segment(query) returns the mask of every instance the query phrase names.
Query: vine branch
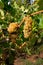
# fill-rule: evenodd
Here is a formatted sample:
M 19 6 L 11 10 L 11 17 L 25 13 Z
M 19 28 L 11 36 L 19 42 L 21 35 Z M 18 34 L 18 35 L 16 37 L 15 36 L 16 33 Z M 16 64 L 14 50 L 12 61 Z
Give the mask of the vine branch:
M 43 10 L 30 14 L 30 16 L 33 16 L 37 14 L 43 13 Z
M 37 12 L 35 12 L 27 16 L 33 16 L 37 14 L 43 13 L 43 10 Z M 25 19 L 25 16 L 19 25 L 19 28 L 21 26 Z

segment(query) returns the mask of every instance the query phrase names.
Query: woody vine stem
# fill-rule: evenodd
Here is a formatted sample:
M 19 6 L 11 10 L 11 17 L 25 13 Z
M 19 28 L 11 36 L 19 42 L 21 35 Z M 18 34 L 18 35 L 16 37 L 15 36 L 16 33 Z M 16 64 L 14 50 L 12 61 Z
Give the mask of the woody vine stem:
M 37 14 L 43 13 L 43 10 L 36 12 L 29 15 L 27 16 L 33 16 Z M 19 25 L 19 28 L 21 26 L 24 21 L 24 17 L 23 19 Z

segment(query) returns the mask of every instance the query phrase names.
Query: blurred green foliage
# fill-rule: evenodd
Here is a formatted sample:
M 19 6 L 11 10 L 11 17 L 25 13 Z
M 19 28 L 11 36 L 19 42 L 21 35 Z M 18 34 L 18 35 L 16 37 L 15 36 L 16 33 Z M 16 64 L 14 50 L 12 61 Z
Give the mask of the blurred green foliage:
M 42 52 L 43 50 L 43 13 L 40 13 L 33 16 L 31 16 L 32 20 L 33 20 L 32 25 L 32 32 L 31 37 L 30 37 L 27 39 L 24 38 L 23 32 L 23 28 L 24 24 L 22 25 L 21 26 L 18 31 L 20 31 L 16 34 L 18 34 L 18 38 L 16 40 L 17 45 L 19 45 L 19 46 L 25 42 L 27 43 L 26 46 L 25 46 L 20 50 L 19 51 L 18 47 L 9 40 L 9 32 L 7 30 L 8 27 L 11 22 L 16 22 L 21 23 L 22 20 L 24 16 L 29 15 L 40 10 L 41 9 L 42 11 L 43 7 L 43 1 L 41 0 L 37 1 L 39 2 L 31 5 L 25 0 L 25 1 L 21 3 L 21 2 L 22 1 L 18 0 L 18 2 L 15 0 L 11 0 L 9 5 L 8 2 L 10 1 L 6 0 L 0 0 L 0 58 L 4 59 L 3 58 L 2 56 L 5 51 L 6 56 L 7 55 L 8 55 L 8 57 L 7 56 L 5 58 L 10 58 L 9 59 L 9 63 L 11 61 L 10 65 L 13 61 L 14 57 L 14 55 L 15 55 L 19 53 L 20 51 L 24 53 L 26 53 L 30 55 L 33 53 L 37 53 L 36 54 L 40 52 L 40 48 Z M 4 37 L 3 35 L 4 33 Z M 42 46 L 42 50 L 41 48 Z

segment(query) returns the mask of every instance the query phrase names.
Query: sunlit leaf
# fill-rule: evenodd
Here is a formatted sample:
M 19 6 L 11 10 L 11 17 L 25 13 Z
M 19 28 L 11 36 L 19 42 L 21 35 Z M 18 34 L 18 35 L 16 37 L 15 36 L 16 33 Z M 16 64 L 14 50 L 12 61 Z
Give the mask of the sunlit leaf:
M 4 16 L 4 12 L 1 8 L 0 10 L 0 14 L 3 18 Z

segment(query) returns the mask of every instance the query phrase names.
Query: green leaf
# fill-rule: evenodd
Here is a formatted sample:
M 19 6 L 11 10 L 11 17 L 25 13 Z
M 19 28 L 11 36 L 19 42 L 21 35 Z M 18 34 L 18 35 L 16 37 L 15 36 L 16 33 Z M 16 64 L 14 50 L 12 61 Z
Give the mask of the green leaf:
M 41 32 L 40 35 L 41 39 L 43 36 L 43 32 Z
M 43 8 L 43 0 L 39 0 L 38 4 L 39 6 L 39 10 L 42 10 Z
M 15 0 L 14 5 L 14 7 L 17 8 L 19 8 Z
M 29 50 L 26 46 L 26 52 L 30 55 L 31 55 L 30 48 Z
M 4 4 L 1 0 L 0 3 L 0 8 L 4 8 Z
M 4 16 L 4 12 L 1 8 L 0 10 L 0 13 L 3 18 Z
M 41 29 L 43 29 L 43 17 L 40 18 L 39 27 Z
M 21 6 L 21 10 L 24 11 L 24 6 Z

